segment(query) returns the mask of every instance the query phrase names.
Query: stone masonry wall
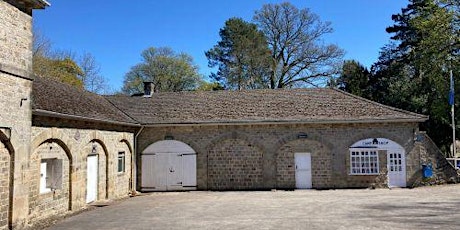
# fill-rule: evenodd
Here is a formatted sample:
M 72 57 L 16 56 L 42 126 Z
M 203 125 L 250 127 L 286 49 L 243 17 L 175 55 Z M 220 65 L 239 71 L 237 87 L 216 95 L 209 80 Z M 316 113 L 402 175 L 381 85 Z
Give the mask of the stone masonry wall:
M 10 177 L 14 184 L 14 194 L 5 193 L 0 196 L 0 205 L 2 210 L 13 210 L 11 211 L 0 211 L 0 229 L 9 227 L 20 228 L 25 224 L 28 213 L 28 191 L 27 182 L 22 175 L 24 174 L 23 169 L 27 170 L 30 151 L 31 107 L 30 100 L 32 81 L 29 80 L 32 67 L 32 18 L 4 1 L 0 1 L 0 117 L 0 132 L 7 137 L 2 141 L 11 146 L 11 150 L 8 150 L 8 158 L 2 155 L 2 160 L 14 161 L 15 168 L 10 168 L 10 162 L 2 162 L 0 166 L 0 171 Z M 11 203 L 14 207 L 8 207 Z
M 281 147 L 277 153 L 276 163 L 277 165 L 277 172 L 276 176 L 277 188 L 286 189 L 290 189 L 295 188 L 295 158 L 294 154 L 297 152 L 306 152 L 311 153 L 312 169 L 312 188 L 328 188 L 332 187 L 331 168 L 331 155 L 329 149 L 325 146 L 318 142 L 305 139 L 298 139 L 285 144 Z
M 45 194 L 39 194 L 37 185 L 40 183 L 39 170 L 39 165 L 31 163 L 31 168 L 28 177 L 32 189 L 31 191 L 30 218 L 31 225 L 39 219 L 52 217 L 80 210 L 86 206 L 87 155 L 95 153 L 98 155 L 98 195 L 97 200 L 114 199 L 126 197 L 131 190 L 130 180 L 131 174 L 131 153 L 133 146 L 134 134 L 129 132 L 110 131 L 72 128 L 40 127 L 32 126 L 32 149 L 33 155 L 32 162 L 37 162 L 44 156 L 57 156 L 63 159 L 69 159 L 63 162 L 69 162 L 63 165 L 63 188 L 55 193 Z M 125 172 L 118 173 L 118 152 L 125 152 Z M 55 150 L 60 149 L 59 153 L 49 149 L 51 145 Z M 69 184 L 68 190 L 66 184 Z
M 453 166 L 448 163 L 443 154 L 435 144 L 425 133 L 422 133 L 418 136 L 413 153 L 414 154 L 410 154 L 411 159 L 408 163 L 408 167 L 414 172 L 409 179 L 410 183 L 414 186 L 427 185 L 440 184 L 453 182 L 457 182 L 458 178 L 457 172 Z M 423 174 L 422 169 L 419 165 L 428 165 L 431 164 L 433 172 L 433 176 L 430 178 L 423 178 Z
M 214 190 L 242 190 L 262 188 L 263 174 L 263 152 L 256 147 L 244 140 L 238 139 L 230 139 L 217 143 L 214 147 L 209 150 L 208 157 L 208 169 L 209 189 Z
M 32 69 L 32 17 L 26 14 L 2 0 L 0 3 L 0 49 L 0 70 L 5 70 L 9 72 L 14 72 L 14 74 L 30 73 Z M 30 76 L 21 76 L 25 78 Z
M 338 124 L 318 125 L 314 124 L 282 125 L 268 125 L 186 126 L 145 128 L 139 136 L 137 150 L 139 154 L 148 146 L 167 137 L 186 143 L 197 152 L 197 179 L 198 189 L 203 190 L 211 189 L 216 190 L 226 190 L 226 186 L 216 187 L 210 176 L 213 161 L 209 161 L 213 156 L 216 143 L 229 143 L 233 140 L 244 140 L 248 145 L 255 146 L 262 152 L 262 184 L 256 189 L 289 188 L 295 188 L 295 178 L 292 167 L 295 152 L 312 152 L 312 160 L 313 188 L 338 188 L 361 187 L 372 187 L 385 183 L 386 168 L 386 153 L 379 153 L 381 163 L 380 175 L 370 177 L 349 175 L 349 147 L 357 141 L 368 138 L 385 138 L 395 141 L 405 148 L 408 162 L 414 148 L 414 136 L 418 129 L 417 123 L 382 123 L 380 124 Z M 414 167 L 407 169 L 408 178 L 422 167 Z M 141 170 L 140 167 L 137 171 L 137 179 L 141 178 Z M 232 172 L 236 174 L 241 172 Z
M 29 200 L 29 207 L 30 218 L 33 220 L 37 220 L 45 218 L 52 215 L 58 215 L 67 212 L 69 209 L 70 184 L 69 183 L 70 161 L 64 149 L 55 142 L 46 142 L 33 152 L 30 161 L 30 175 L 31 179 L 30 183 Z M 44 193 L 40 193 L 40 165 L 42 159 L 52 159 L 53 157 L 62 161 L 62 183 L 57 189 Z

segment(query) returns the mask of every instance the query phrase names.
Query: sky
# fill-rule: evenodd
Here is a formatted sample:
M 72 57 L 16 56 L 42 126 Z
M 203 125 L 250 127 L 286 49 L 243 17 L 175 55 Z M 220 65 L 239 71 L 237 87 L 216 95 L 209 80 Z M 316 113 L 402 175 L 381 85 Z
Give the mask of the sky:
M 280 3 L 285 1 L 265 0 L 234 0 L 230 1 L 216 0 L 169 0 L 105 1 L 81 0 L 77 1 L 49 0 L 52 5 L 44 10 L 34 10 L 34 26 L 45 36 L 52 41 L 53 48 L 61 50 L 70 50 L 78 54 L 91 53 L 101 68 L 101 73 L 108 81 L 112 92 L 121 89 L 125 73 L 129 71 L 131 67 L 141 62 L 140 53 L 148 47 L 170 47 L 177 52 L 184 52 L 189 54 L 194 58 L 194 62 L 200 67 L 200 73 L 207 77 L 213 70 L 208 68 L 204 52 L 210 49 L 220 40 L 219 31 L 224 25 L 225 21 L 232 17 L 240 17 L 247 21 L 251 21 L 255 11 L 260 9 L 266 3 Z M 385 28 L 392 25 L 391 15 L 397 13 L 408 4 L 408 0 L 294 0 L 289 1 L 298 8 L 308 8 L 320 17 L 322 21 L 331 21 L 334 32 L 324 37 L 324 42 L 336 44 L 346 51 L 345 59 L 355 59 L 368 68 L 377 60 L 380 48 L 389 42 L 390 35 L 385 32 Z

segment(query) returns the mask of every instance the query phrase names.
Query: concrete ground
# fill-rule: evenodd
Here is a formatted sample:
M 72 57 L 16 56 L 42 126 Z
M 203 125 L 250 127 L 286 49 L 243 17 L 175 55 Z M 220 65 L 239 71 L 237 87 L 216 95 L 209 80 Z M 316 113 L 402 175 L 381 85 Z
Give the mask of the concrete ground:
M 97 208 L 63 220 L 50 228 L 51 230 L 66 229 L 83 229 L 87 230 L 106 229 L 249 229 L 253 230 L 260 229 L 460 229 L 460 185 L 448 185 L 413 189 L 341 190 L 325 190 L 321 191 L 313 190 L 246 192 L 185 192 L 153 193 L 145 194 L 106 206 Z

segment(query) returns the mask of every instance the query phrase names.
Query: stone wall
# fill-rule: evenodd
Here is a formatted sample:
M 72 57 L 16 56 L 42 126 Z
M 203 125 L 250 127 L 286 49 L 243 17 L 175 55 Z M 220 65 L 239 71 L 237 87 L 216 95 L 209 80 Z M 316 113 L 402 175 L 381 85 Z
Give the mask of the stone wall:
M 318 125 L 314 124 L 272 125 L 260 125 L 184 126 L 147 128 L 143 130 L 138 139 L 138 153 L 142 152 L 147 146 L 166 137 L 181 141 L 192 147 L 197 153 L 197 182 L 199 190 L 225 190 L 239 187 L 234 184 L 229 186 L 227 181 L 220 179 L 226 177 L 237 177 L 241 180 L 248 180 L 248 186 L 243 186 L 238 189 L 271 189 L 275 188 L 290 189 L 295 188 L 294 159 L 294 152 L 308 152 L 312 154 L 312 178 L 313 188 L 322 188 L 379 187 L 386 184 L 386 151 L 379 152 L 380 166 L 380 174 L 372 176 L 361 176 L 349 175 L 349 147 L 356 142 L 368 138 L 385 138 L 395 141 L 405 149 L 408 165 L 412 159 L 410 155 L 414 155 L 414 137 L 419 125 L 415 123 L 382 123 L 380 124 L 338 124 Z M 248 165 L 258 165 L 254 171 L 257 178 L 261 178 L 260 182 L 251 177 L 250 181 L 240 175 L 250 172 Z M 412 164 L 407 169 L 408 178 L 417 173 L 421 167 L 418 162 Z M 254 161 L 251 155 L 256 155 L 261 158 L 261 164 L 252 162 L 260 162 L 259 160 Z M 137 179 L 141 178 L 142 169 L 138 168 L 137 173 Z M 231 164 L 225 168 L 224 162 Z M 245 157 L 252 160 L 245 162 Z M 220 184 L 215 181 L 225 182 Z
M 2 184 L 2 195 L 0 195 L 0 229 L 9 227 L 20 228 L 25 224 L 28 213 L 28 183 L 24 176 L 23 176 L 28 167 L 28 160 L 30 152 L 31 114 L 31 106 L 30 101 L 32 82 L 30 78 L 32 67 L 32 17 L 26 14 L 4 1 L 0 1 L 0 121 L 0 145 L 8 146 L 7 154 L 4 148 L 0 147 L 1 155 L 0 171 L 2 172 L 2 178 L 0 179 Z M 8 189 L 3 187 L 8 182 Z
M 413 173 L 411 178 L 409 178 L 410 182 L 415 186 L 426 185 L 441 184 L 446 183 L 456 183 L 458 179 L 458 175 L 456 170 L 453 165 L 449 164 L 444 155 L 435 144 L 425 133 L 420 133 L 422 134 L 418 135 L 413 154 L 411 154 L 412 159 L 408 162 L 408 167 L 412 168 Z M 421 165 L 432 165 L 433 175 L 431 178 L 423 178 L 423 174 Z
M 228 139 L 215 144 L 208 152 L 208 169 L 209 189 L 214 190 L 242 190 L 263 188 L 262 184 L 263 176 L 263 152 L 255 146 L 253 146 L 245 140 L 237 139 Z
M 22 77 L 29 77 L 30 73 L 32 70 L 32 17 L 2 0 L 0 3 L 0 59 L 0 70 L 19 75 Z
M 284 189 L 290 189 L 295 188 L 295 161 L 294 154 L 298 152 L 306 152 L 311 153 L 312 171 L 312 184 L 313 188 L 328 188 L 332 187 L 331 157 L 330 150 L 319 142 L 305 139 L 298 139 L 285 144 L 277 151 L 276 166 L 277 172 L 276 176 L 277 188 Z
M 34 223 L 42 219 L 61 215 L 80 210 L 86 206 L 87 160 L 88 155 L 98 154 L 98 173 L 97 200 L 115 199 L 125 197 L 131 192 L 131 152 L 133 148 L 133 144 L 134 134 L 129 132 L 122 132 L 106 130 L 98 130 L 71 128 L 43 127 L 32 126 L 32 153 L 30 168 L 28 176 L 30 183 L 30 223 Z M 46 158 L 52 158 L 63 159 L 62 186 L 60 189 L 44 194 L 39 192 L 40 176 L 40 165 L 37 163 Z M 118 152 L 125 152 L 125 171 L 120 173 L 118 170 Z
M 33 220 L 36 219 L 41 219 L 51 215 L 58 215 L 67 212 L 69 209 L 70 185 L 70 160 L 65 150 L 60 145 L 55 142 L 46 142 L 39 146 L 32 154 L 30 161 L 30 176 L 29 207 L 30 218 Z M 42 159 L 55 159 L 62 160 L 62 175 L 61 173 L 62 184 L 56 185 L 59 187 L 43 193 L 40 190 L 41 183 L 40 178 L 41 177 L 40 164 Z

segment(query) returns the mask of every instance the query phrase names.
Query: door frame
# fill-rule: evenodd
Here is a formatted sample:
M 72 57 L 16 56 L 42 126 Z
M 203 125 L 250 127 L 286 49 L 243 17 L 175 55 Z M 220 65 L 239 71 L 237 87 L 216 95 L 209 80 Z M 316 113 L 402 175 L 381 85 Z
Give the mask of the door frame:
M 151 144 L 142 151 L 141 156 L 141 172 L 140 191 L 172 191 L 193 190 L 197 189 L 196 181 L 197 177 L 196 156 L 192 163 L 194 168 L 193 170 L 189 167 L 190 172 L 183 172 L 188 167 L 184 167 L 184 155 L 197 155 L 195 151 L 188 145 L 180 141 L 174 140 L 161 140 L 163 141 L 158 141 Z M 182 186 L 175 186 L 170 184 L 170 175 L 172 161 L 171 159 L 180 155 L 180 162 L 178 161 L 175 167 L 179 167 L 182 172 Z M 155 174 L 155 170 L 162 178 L 153 181 L 153 183 L 157 182 L 166 183 L 165 185 L 162 184 L 154 185 L 143 183 L 143 180 L 147 180 L 148 178 L 157 175 L 145 175 L 148 174 Z M 188 184 L 184 187 L 184 174 L 191 172 L 194 174 L 194 178 L 185 178 L 190 182 L 196 182 L 193 184 Z M 152 158 L 150 163 L 142 161 L 144 155 L 155 155 L 156 157 Z M 166 167 L 159 167 L 156 169 L 151 170 L 150 167 L 154 167 L 158 165 L 158 163 Z M 156 162 L 161 160 L 162 162 Z M 143 168 L 148 166 L 149 168 Z
M 406 159 L 405 152 L 400 150 L 401 149 L 388 149 L 387 152 L 387 169 L 388 183 L 388 187 L 392 188 L 395 187 L 406 187 L 407 185 L 407 176 L 406 163 Z M 392 173 L 391 166 L 395 166 L 390 164 L 390 154 L 397 154 L 402 156 L 400 158 L 398 156 L 397 160 L 399 159 L 401 160 L 401 171 L 397 174 L 402 174 L 396 177 L 396 173 Z M 404 180 L 398 181 L 401 176 Z M 391 179 L 393 178 L 394 180 Z
M 91 154 L 93 155 L 88 155 L 86 159 L 87 159 L 86 177 L 86 197 L 85 201 L 87 204 L 98 200 L 98 195 L 99 191 L 98 186 L 99 188 L 99 156 L 96 154 Z M 89 191 L 88 187 L 90 184 L 89 175 L 88 165 L 89 167 L 89 161 L 88 159 L 94 157 L 96 158 L 96 164 L 95 171 L 96 169 L 95 185 L 95 196 L 94 200 L 88 201 Z
M 312 154 L 308 152 L 297 152 L 295 153 L 294 153 L 295 173 L 295 177 L 296 189 L 311 189 L 312 187 Z M 303 155 L 307 156 L 307 157 L 309 160 L 309 164 L 307 170 L 302 170 L 306 172 L 306 178 L 299 178 L 301 174 L 297 172 L 301 172 L 300 171 L 298 168 L 298 163 L 297 159 L 301 160 L 300 156 L 304 156 Z M 306 186 L 302 186 L 300 183 L 299 179 L 306 179 Z
M 386 153 L 386 158 L 387 162 L 386 165 L 387 173 L 386 171 L 387 181 L 387 187 L 406 187 L 407 185 L 406 155 L 406 151 L 401 145 L 396 142 L 386 138 L 366 138 L 368 139 L 363 139 L 356 142 L 348 148 L 350 152 L 352 149 L 361 148 L 371 148 L 378 152 L 380 157 L 381 150 Z M 403 160 L 402 164 L 404 181 L 406 181 L 399 186 L 393 186 L 389 174 L 389 154 L 391 151 L 399 153 L 402 155 Z

